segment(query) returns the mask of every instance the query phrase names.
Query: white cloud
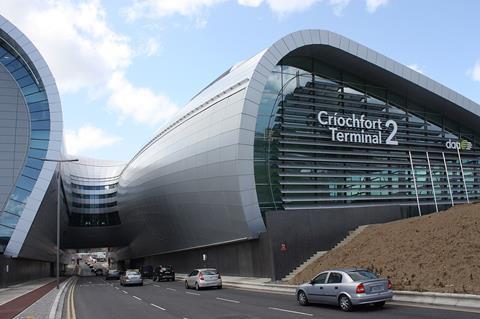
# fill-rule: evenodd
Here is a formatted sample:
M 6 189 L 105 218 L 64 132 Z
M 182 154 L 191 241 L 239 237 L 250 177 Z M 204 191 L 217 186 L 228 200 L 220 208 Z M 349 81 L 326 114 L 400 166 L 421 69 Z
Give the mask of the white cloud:
M 76 155 L 85 151 L 99 149 L 108 146 L 112 145 L 121 141 L 121 138 L 119 137 L 107 134 L 105 131 L 92 125 L 88 124 L 81 127 L 78 131 L 70 130 L 65 130 L 64 138 L 66 147 L 67 153 L 71 155 Z
M 124 76 L 134 57 L 140 54 L 149 56 L 157 54 L 161 46 L 155 38 L 149 38 L 143 45 L 135 45 L 141 49 L 135 49 L 129 38 L 113 30 L 107 23 L 106 13 L 99 0 L 87 0 L 80 2 L 74 2 L 67 0 L 44 1 L 40 0 L 1 0 L 0 5 L 0 12 L 30 38 L 44 57 L 56 80 L 58 88 L 62 94 L 75 93 L 83 89 L 87 91 L 90 98 L 95 99 L 107 96 L 109 106 L 116 111 L 120 118 L 124 121 L 127 116 L 131 116 L 135 121 L 154 125 L 168 118 L 177 108 L 168 98 L 162 95 L 157 95 L 149 89 L 137 87 Z M 135 112 L 128 108 L 134 105 Z M 133 102 L 138 99 L 138 103 Z M 169 2 L 173 5 L 174 1 Z
M 410 64 L 406 66 L 408 67 L 415 71 L 419 73 L 424 74 L 423 68 L 416 64 Z
M 478 60 L 477 60 L 473 68 L 468 70 L 467 73 L 474 81 L 479 81 L 480 83 L 480 59 Z
M 238 0 L 238 4 L 245 6 L 256 7 L 260 6 L 260 4 L 264 1 L 262 0 Z
M 128 38 L 116 33 L 107 26 L 105 12 L 98 0 L 92 0 L 76 4 L 69 1 L 15 0 L 8 1 L 2 0 L 0 4 L 0 12 L 30 38 L 45 58 L 56 79 L 60 92 L 75 92 L 83 88 L 98 85 L 107 80 L 113 70 L 126 67 L 131 63 L 132 53 Z
M 133 21 L 145 16 L 148 17 L 163 17 L 175 14 L 179 14 L 185 16 L 196 16 L 204 9 L 211 6 L 226 1 L 224 0 L 134 0 L 132 5 L 124 9 L 123 12 L 129 21 Z
M 335 15 L 340 16 L 343 14 L 343 10 L 349 5 L 350 1 L 351 0 L 329 0 L 329 4 L 333 7 L 333 10 Z
M 277 14 L 281 16 L 295 12 L 299 12 L 304 10 L 308 8 L 320 0 L 266 0 L 271 10 Z
M 385 6 L 388 4 L 389 0 L 366 0 L 366 6 L 367 10 L 369 13 L 373 13 L 381 6 Z
M 136 121 L 142 123 L 147 123 L 153 125 L 169 118 L 178 111 L 178 107 L 166 96 L 162 94 L 156 94 L 148 88 L 140 87 L 135 86 L 127 80 L 122 72 L 116 72 L 112 77 L 108 83 L 108 88 L 111 92 L 108 102 L 108 106 L 120 115 L 120 120 L 122 121 L 128 118 L 132 118 Z

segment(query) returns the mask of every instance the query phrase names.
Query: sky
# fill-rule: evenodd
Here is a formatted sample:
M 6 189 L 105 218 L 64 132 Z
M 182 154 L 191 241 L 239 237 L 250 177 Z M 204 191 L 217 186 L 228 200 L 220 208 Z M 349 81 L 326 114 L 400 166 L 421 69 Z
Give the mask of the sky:
M 43 55 L 53 74 L 60 92 L 63 112 L 66 150 L 69 154 L 104 159 L 128 161 L 154 136 L 154 132 L 160 128 L 198 92 L 235 63 L 254 55 L 289 33 L 304 29 L 324 29 L 338 33 L 379 52 L 418 71 L 480 104 L 480 1 L 473 0 L 196 0 L 0 0 L 0 13 L 26 34 Z

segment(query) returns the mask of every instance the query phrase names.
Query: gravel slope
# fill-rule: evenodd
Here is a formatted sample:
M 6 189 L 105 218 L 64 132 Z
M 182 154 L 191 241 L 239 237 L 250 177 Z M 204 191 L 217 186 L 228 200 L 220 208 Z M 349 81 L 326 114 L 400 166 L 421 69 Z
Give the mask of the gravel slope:
M 445 292 L 480 294 L 480 203 L 467 205 L 458 205 L 443 212 L 368 227 L 349 243 L 324 255 L 288 282 L 295 285 L 309 280 L 318 272 L 335 267 L 365 267 L 373 270 L 382 276 L 391 278 L 395 289 L 401 290 Z

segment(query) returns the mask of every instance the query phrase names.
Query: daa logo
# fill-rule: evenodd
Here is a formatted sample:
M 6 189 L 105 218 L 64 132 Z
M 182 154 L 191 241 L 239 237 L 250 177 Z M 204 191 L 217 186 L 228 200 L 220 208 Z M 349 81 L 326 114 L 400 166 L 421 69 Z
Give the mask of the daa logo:
M 460 141 L 456 141 L 448 140 L 445 144 L 446 148 L 449 149 L 469 150 L 473 149 L 472 148 L 472 143 L 465 139 L 461 139 Z

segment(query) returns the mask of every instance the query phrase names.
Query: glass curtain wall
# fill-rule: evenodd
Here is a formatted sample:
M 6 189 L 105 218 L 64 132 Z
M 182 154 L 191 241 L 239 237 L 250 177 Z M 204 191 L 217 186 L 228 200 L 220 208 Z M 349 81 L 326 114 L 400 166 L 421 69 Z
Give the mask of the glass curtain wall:
M 261 210 L 318 209 L 336 207 L 353 207 L 375 205 L 417 205 L 417 195 L 421 205 L 447 205 L 466 202 L 466 190 L 471 201 L 480 198 L 480 169 L 478 151 L 478 138 L 459 124 L 432 112 L 423 105 L 417 104 L 406 96 L 401 96 L 385 88 L 372 86 L 348 73 L 329 66 L 314 58 L 286 58 L 275 69 L 270 76 L 262 97 L 257 120 L 254 149 L 255 180 L 258 198 Z M 360 119 L 370 120 L 370 127 L 360 127 Z M 460 143 L 460 152 L 455 149 L 456 141 Z M 389 119 L 396 123 L 387 126 Z M 343 125 L 348 118 L 347 122 L 354 126 Z M 385 144 L 389 137 L 392 144 Z M 414 177 L 417 184 L 415 192 Z
M 49 105 L 44 87 L 39 78 L 35 75 L 30 67 L 20 55 L 0 36 L 0 62 L 10 73 L 18 84 L 25 99 L 29 111 L 30 119 L 30 135 L 29 146 L 25 163 L 14 189 L 9 198 L 4 209 L 0 214 L 0 252 L 3 252 L 11 237 L 29 196 L 32 191 L 43 165 L 43 161 L 37 159 L 40 158 L 45 158 L 48 147 L 50 131 L 50 116 Z

